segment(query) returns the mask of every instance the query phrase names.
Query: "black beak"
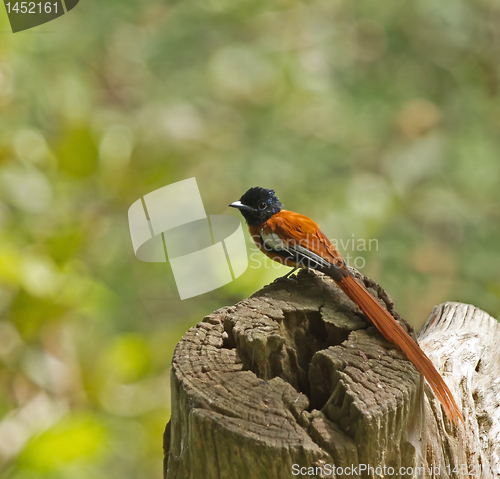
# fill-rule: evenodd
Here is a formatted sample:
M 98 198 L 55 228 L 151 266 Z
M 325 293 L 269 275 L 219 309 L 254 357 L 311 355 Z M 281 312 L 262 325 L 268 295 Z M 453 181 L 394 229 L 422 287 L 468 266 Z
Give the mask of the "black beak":
M 248 206 L 241 203 L 241 201 L 237 201 L 232 203 L 228 206 L 231 207 L 236 208 L 240 210 L 252 210 L 252 208 Z

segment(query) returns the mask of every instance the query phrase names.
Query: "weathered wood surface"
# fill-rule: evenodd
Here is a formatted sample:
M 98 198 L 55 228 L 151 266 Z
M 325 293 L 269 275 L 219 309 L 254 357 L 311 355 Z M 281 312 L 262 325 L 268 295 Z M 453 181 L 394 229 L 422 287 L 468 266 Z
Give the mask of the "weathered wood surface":
M 301 271 L 296 279 L 274 283 L 238 304 L 215 311 L 186 333 L 175 349 L 171 370 L 172 416 L 165 432 L 165 478 L 170 479 L 246 479 L 308 477 L 465 477 L 464 472 L 475 472 L 475 477 L 488 478 L 499 477 L 500 457 L 500 327 L 494 319 L 471 305 L 448 303 L 435 307 L 419 336 L 420 344 L 443 375 L 464 414 L 465 424 L 455 428 L 446 418 L 431 389 L 401 352 L 388 343 L 330 279 L 318 273 Z M 360 278 L 412 335 L 412 330 L 397 314 L 387 294 L 372 280 Z M 342 475 L 331 475 L 331 464 L 337 468 L 358 468 Z M 315 475 L 295 475 L 299 468 L 315 467 Z M 399 468 L 418 467 L 426 470 L 407 470 L 403 476 Z M 362 470 L 361 463 L 374 469 Z

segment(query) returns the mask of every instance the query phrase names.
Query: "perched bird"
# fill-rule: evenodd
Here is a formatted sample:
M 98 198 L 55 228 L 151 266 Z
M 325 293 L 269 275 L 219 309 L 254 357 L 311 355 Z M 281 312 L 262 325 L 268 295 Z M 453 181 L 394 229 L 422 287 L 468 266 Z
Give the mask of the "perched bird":
M 314 221 L 304 215 L 285 210 L 273 190 L 256 187 L 249 189 L 239 200 L 228 205 L 239 209 L 248 224 L 250 233 L 259 249 L 270 258 L 283 264 L 294 268 L 287 276 L 300 267 L 318 270 L 331 277 L 339 287 L 360 309 L 368 317 L 387 340 L 397 345 L 427 380 L 441 403 L 448 418 L 456 424 L 459 418 L 463 423 L 463 418 L 447 385 L 428 357 L 388 311 L 353 277 L 340 254 Z

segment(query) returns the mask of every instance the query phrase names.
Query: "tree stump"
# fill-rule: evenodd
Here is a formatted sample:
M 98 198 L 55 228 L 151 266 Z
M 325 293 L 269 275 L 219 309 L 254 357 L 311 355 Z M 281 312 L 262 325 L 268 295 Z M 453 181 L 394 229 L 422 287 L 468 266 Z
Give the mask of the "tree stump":
M 500 327 L 496 320 L 473 306 L 457 303 L 448 303 L 435 307 L 418 337 L 420 345 L 443 376 L 463 413 L 465 422 L 457 427 L 448 421 L 431 389 L 414 367 L 394 345 L 385 340 L 369 321 L 329 278 L 319 273 L 302 270 L 295 279 L 277 281 L 235 305 L 217 310 L 185 334 L 175 349 L 171 370 L 172 414 L 164 434 L 165 479 L 250 479 L 308 477 L 350 477 L 461 478 L 473 473 L 478 478 L 500 477 L 500 360 L 497 351 L 500 340 Z M 414 331 L 400 318 L 387 294 L 378 284 L 356 272 L 357 276 L 412 336 Z

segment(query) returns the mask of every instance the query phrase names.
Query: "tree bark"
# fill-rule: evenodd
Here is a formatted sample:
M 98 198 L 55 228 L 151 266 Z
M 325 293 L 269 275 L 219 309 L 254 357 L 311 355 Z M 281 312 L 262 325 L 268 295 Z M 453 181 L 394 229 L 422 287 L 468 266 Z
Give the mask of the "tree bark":
M 329 278 L 319 273 L 302 270 L 296 278 L 276 282 L 235 305 L 217 310 L 185 334 L 175 349 L 171 371 L 172 413 L 164 437 L 165 479 L 250 479 L 308 477 L 347 477 L 462 478 L 471 474 L 484 478 L 500 477 L 500 360 L 497 352 L 500 341 L 500 327 L 495 319 L 473 306 L 457 303 L 446 303 L 434 308 L 418 337 L 420 345 L 443 376 L 463 413 L 465 422 L 457 427 L 448 421 L 431 389 L 414 367 L 394 345 L 386 341 L 369 321 Z M 412 328 L 398 316 L 388 295 L 377 283 L 355 272 L 358 277 L 415 338 Z

